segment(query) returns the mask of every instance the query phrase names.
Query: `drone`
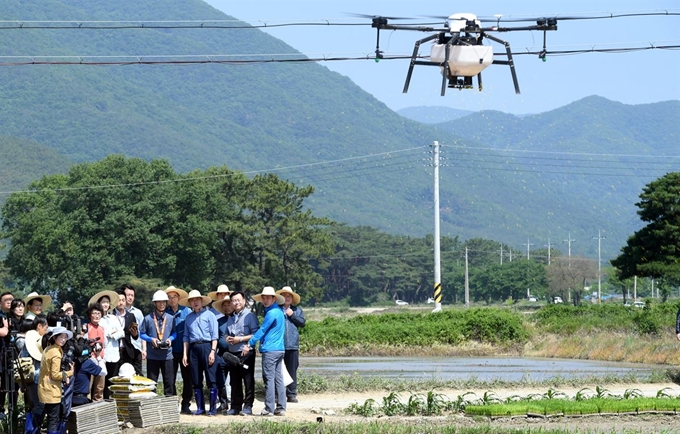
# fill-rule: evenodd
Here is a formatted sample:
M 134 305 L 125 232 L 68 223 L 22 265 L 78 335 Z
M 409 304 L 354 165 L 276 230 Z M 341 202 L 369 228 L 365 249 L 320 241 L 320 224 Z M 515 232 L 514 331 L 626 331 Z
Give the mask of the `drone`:
M 538 55 L 544 62 L 547 54 L 546 46 L 547 32 L 557 30 L 557 18 L 537 18 L 535 25 L 516 27 L 500 27 L 501 15 L 495 15 L 497 26 L 482 27 L 482 21 L 473 13 L 457 13 L 445 18 L 444 28 L 409 25 L 391 25 L 388 20 L 401 19 L 392 17 L 372 16 L 372 27 L 377 29 L 377 37 L 375 54 L 377 62 L 384 57 L 380 47 L 380 30 L 408 30 L 434 33 L 430 36 L 417 40 L 411 57 L 403 92 L 407 94 L 415 65 L 440 67 L 442 74 L 441 96 L 445 96 L 446 88 L 462 89 L 473 89 L 473 77 L 477 77 L 478 89 L 482 92 L 482 71 L 492 64 L 505 65 L 509 66 L 516 94 L 521 94 L 509 42 L 494 36 L 490 32 L 530 31 L 532 30 L 543 31 L 543 49 Z M 505 46 L 505 53 L 501 59 L 494 59 L 493 46 L 483 44 L 485 38 Z M 421 44 L 434 40 L 429 60 L 419 60 L 418 55 Z

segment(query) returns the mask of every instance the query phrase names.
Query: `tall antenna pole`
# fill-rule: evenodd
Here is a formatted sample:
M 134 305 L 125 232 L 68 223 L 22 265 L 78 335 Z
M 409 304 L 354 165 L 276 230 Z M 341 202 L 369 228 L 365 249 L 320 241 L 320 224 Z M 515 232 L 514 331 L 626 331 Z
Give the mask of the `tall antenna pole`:
M 597 238 L 598 242 L 598 303 L 602 302 L 601 301 L 601 240 L 607 238 L 601 235 L 601 230 L 598 230 L 598 235 L 597 237 L 593 237 L 593 239 Z
M 571 265 L 571 243 L 577 240 L 573 239 L 571 239 L 570 234 L 569 232 L 568 234 L 568 239 L 562 241 L 569 243 L 568 244 L 568 265 L 569 269 Z
M 435 307 L 432 312 L 440 312 L 442 309 L 441 302 L 442 298 L 441 277 L 440 252 L 440 220 L 439 197 L 439 145 L 438 141 L 433 141 L 433 148 L 434 188 L 434 293 Z

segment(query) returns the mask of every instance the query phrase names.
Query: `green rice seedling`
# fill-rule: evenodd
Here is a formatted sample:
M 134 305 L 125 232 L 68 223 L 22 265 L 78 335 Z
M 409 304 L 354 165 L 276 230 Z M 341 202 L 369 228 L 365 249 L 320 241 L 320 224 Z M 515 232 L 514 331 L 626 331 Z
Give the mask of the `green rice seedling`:
M 563 401 L 565 400 L 559 399 L 547 399 L 542 401 L 538 401 L 543 405 L 543 414 L 547 416 L 553 416 L 563 414 Z
M 637 405 L 637 411 L 642 412 L 655 411 L 656 406 L 655 402 L 657 398 L 640 397 L 634 399 Z
M 671 390 L 669 387 L 667 387 L 657 391 L 656 397 L 659 398 L 663 398 L 670 397 L 669 393 L 667 392 Z
M 410 396 L 405 409 L 406 415 L 411 416 L 419 415 L 424 413 L 424 409 L 425 405 L 422 395 L 416 394 Z
M 598 408 L 598 412 L 601 414 L 614 414 L 618 413 L 619 405 L 619 400 L 615 400 L 606 398 L 594 398 L 591 402 L 596 404 Z
M 393 392 L 383 398 L 382 412 L 388 416 L 392 416 L 402 414 L 404 410 L 404 406 L 401 402 L 398 393 Z
M 543 396 L 544 399 L 549 399 L 566 398 L 566 394 L 555 389 L 551 388 L 548 389 L 548 390 Z
M 680 402 L 676 399 L 668 397 L 666 398 L 657 398 L 655 405 L 655 409 L 658 411 L 668 412 L 672 412 L 677 411 L 680 407 Z
M 482 397 L 481 402 L 486 405 L 494 403 L 498 403 L 502 402 L 494 392 L 490 391 L 486 391 Z
M 598 398 L 603 398 L 610 397 L 612 396 L 611 392 L 607 389 L 598 385 L 597 385 L 595 389 L 595 397 Z
M 626 399 L 630 399 L 638 397 L 643 396 L 641 390 L 639 389 L 626 389 L 623 394 L 623 398 Z
M 589 394 L 591 394 L 592 390 L 588 388 L 582 388 L 575 394 L 575 398 L 573 398 L 577 401 L 582 401 L 590 398 Z
M 465 409 L 465 416 L 485 416 L 490 417 L 490 410 L 489 410 L 491 406 L 485 405 L 468 405 Z
M 425 398 L 425 415 L 429 416 L 432 415 L 441 415 L 443 411 L 446 407 L 446 403 L 447 399 L 445 395 L 436 393 L 433 391 L 429 391 Z
M 564 399 L 566 400 L 561 400 L 561 410 L 564 415 L 579 415 L 583 414 L 582 411 L 584 402 L 580 401 L 574 401 Z M 597 410 L 596 406 L 594 410 Z
M 470 391 L 458 396 L 455 402 L 455 406 L 454 406 L 456 410 L 461 411 L 465 410 L 468 405 L 477 405 L 476 402 L 477 401 L 475 392 Z
M 585 415 L 590 415 L 597 414 L 599 413 L 599 409 L 596 403 L 591 400 L 584 400 L 582 401 L 573 401 L 577 403 L 578 403 L 580 410 L 580 414 Z
M 367 399 L 362 406 L 353 402 L 348 408 L 349 413 L 359 415 L 366 417 L 371 417 L 379 414 L 379 410 L 377 407 L 375 400 L 371 399 Z
M 617 400 L 617 411 L 619 414 L 626 413 L 633 413 L 637 412 L 637 405 L 633 398 L 629 399 L 625 399 Z

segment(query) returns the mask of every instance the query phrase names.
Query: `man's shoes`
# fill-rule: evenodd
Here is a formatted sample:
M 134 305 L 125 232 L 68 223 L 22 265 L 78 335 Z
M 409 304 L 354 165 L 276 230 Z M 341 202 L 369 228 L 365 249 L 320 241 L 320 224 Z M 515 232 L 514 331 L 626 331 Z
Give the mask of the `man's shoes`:
M 233 408 L 228 410 L 222 413 L 225 415 L 230 416 L 235 416 L 240 414 L 240 411 Z
M 286 415 L 286 411 L 283 409 L 277 409 L 274 411 L 274 415 L 277 416 L 284 416 Z
M 247 406 L 243 408 L 243 409 L 239 414 L 243 416 L 251 416 L 252 414 L 252 408 Z
M 262 410 L 260 414 L 260 416 L 271 416 L 274 414 L 266 410 Z
M 296 396 L 290 396 L 288 397 L 287 398 L 287 402 L 292 403 L 298 403 L 298 400 Z
M 180 412 L 180 414 L 190 415 L 194 414 L 188 406 L 182 406 Z

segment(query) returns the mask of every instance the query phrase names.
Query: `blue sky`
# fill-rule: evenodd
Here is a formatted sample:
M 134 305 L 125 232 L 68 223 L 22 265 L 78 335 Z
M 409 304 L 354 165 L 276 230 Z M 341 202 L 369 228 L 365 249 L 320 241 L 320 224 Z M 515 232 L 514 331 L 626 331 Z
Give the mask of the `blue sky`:
M 344 75 L 393 109 L 415 106 L 444 106 L 458 109 L 475 110 L 493 109 L 515 114 L 536 113 L 553 109 L 590 95 L 598 95 L 628 104 L 644 104 L 672 99 L 680 100 L 680 50 L 649 50 L 638 52 L 615 54 L 592 53 L 564 56 L 551 56 L 543 63 L 535 56 L 515 56 L 521 95 L 515 94 L 508 66 L 492 65 L 483 72 L 484 90 L 448 90 L 445 97 L 440 96 L 441 75 L 435 67 L 416 67 L 409 94 L 401 93 L 409 62 L 361 60 L 321 63 L 325 67 Z M 603 0 L 581 1 L 493 1 L 464 3 L 436 1 L 422 2 L 345 0 L 341 2 L 306 0 L 245 2 L 241 0 L 206 0 L 213 6 L 227 14 L 252 24 L 304 21 L 359 22 L 350 13 L 406 17 L 447 16 L 454 13 L 467 12 L 487 17 L 499 14 L 510 16 L 571 15 L 662 11 L 680 12 L 680 5 L 673 0 L 657 1 Z M 656 45 L 680 45 L 680 16 L 666 16 L 559 22 L 557 32 L 548 32 L 548 49 L 569 50 Z M 375 30 L 369 27 L 313 27 L 297 26 L 266 30 L 271 34 L 310 57 L 354 56 L 371 55 L 375 49 Z M 412 52 L 414 42 L 428 34 L 404 31 L 382 31 L 381 48 L 389 55 L 407 55 Z M 540 49 L 543 36 L 542 32 L 511 32 L 497 35 L 510 42 L 514 52 Z M 494 52 L 502 52 L 502 47 L 496 44 Z M 428 47 L 420 52 L 429 53 Z

